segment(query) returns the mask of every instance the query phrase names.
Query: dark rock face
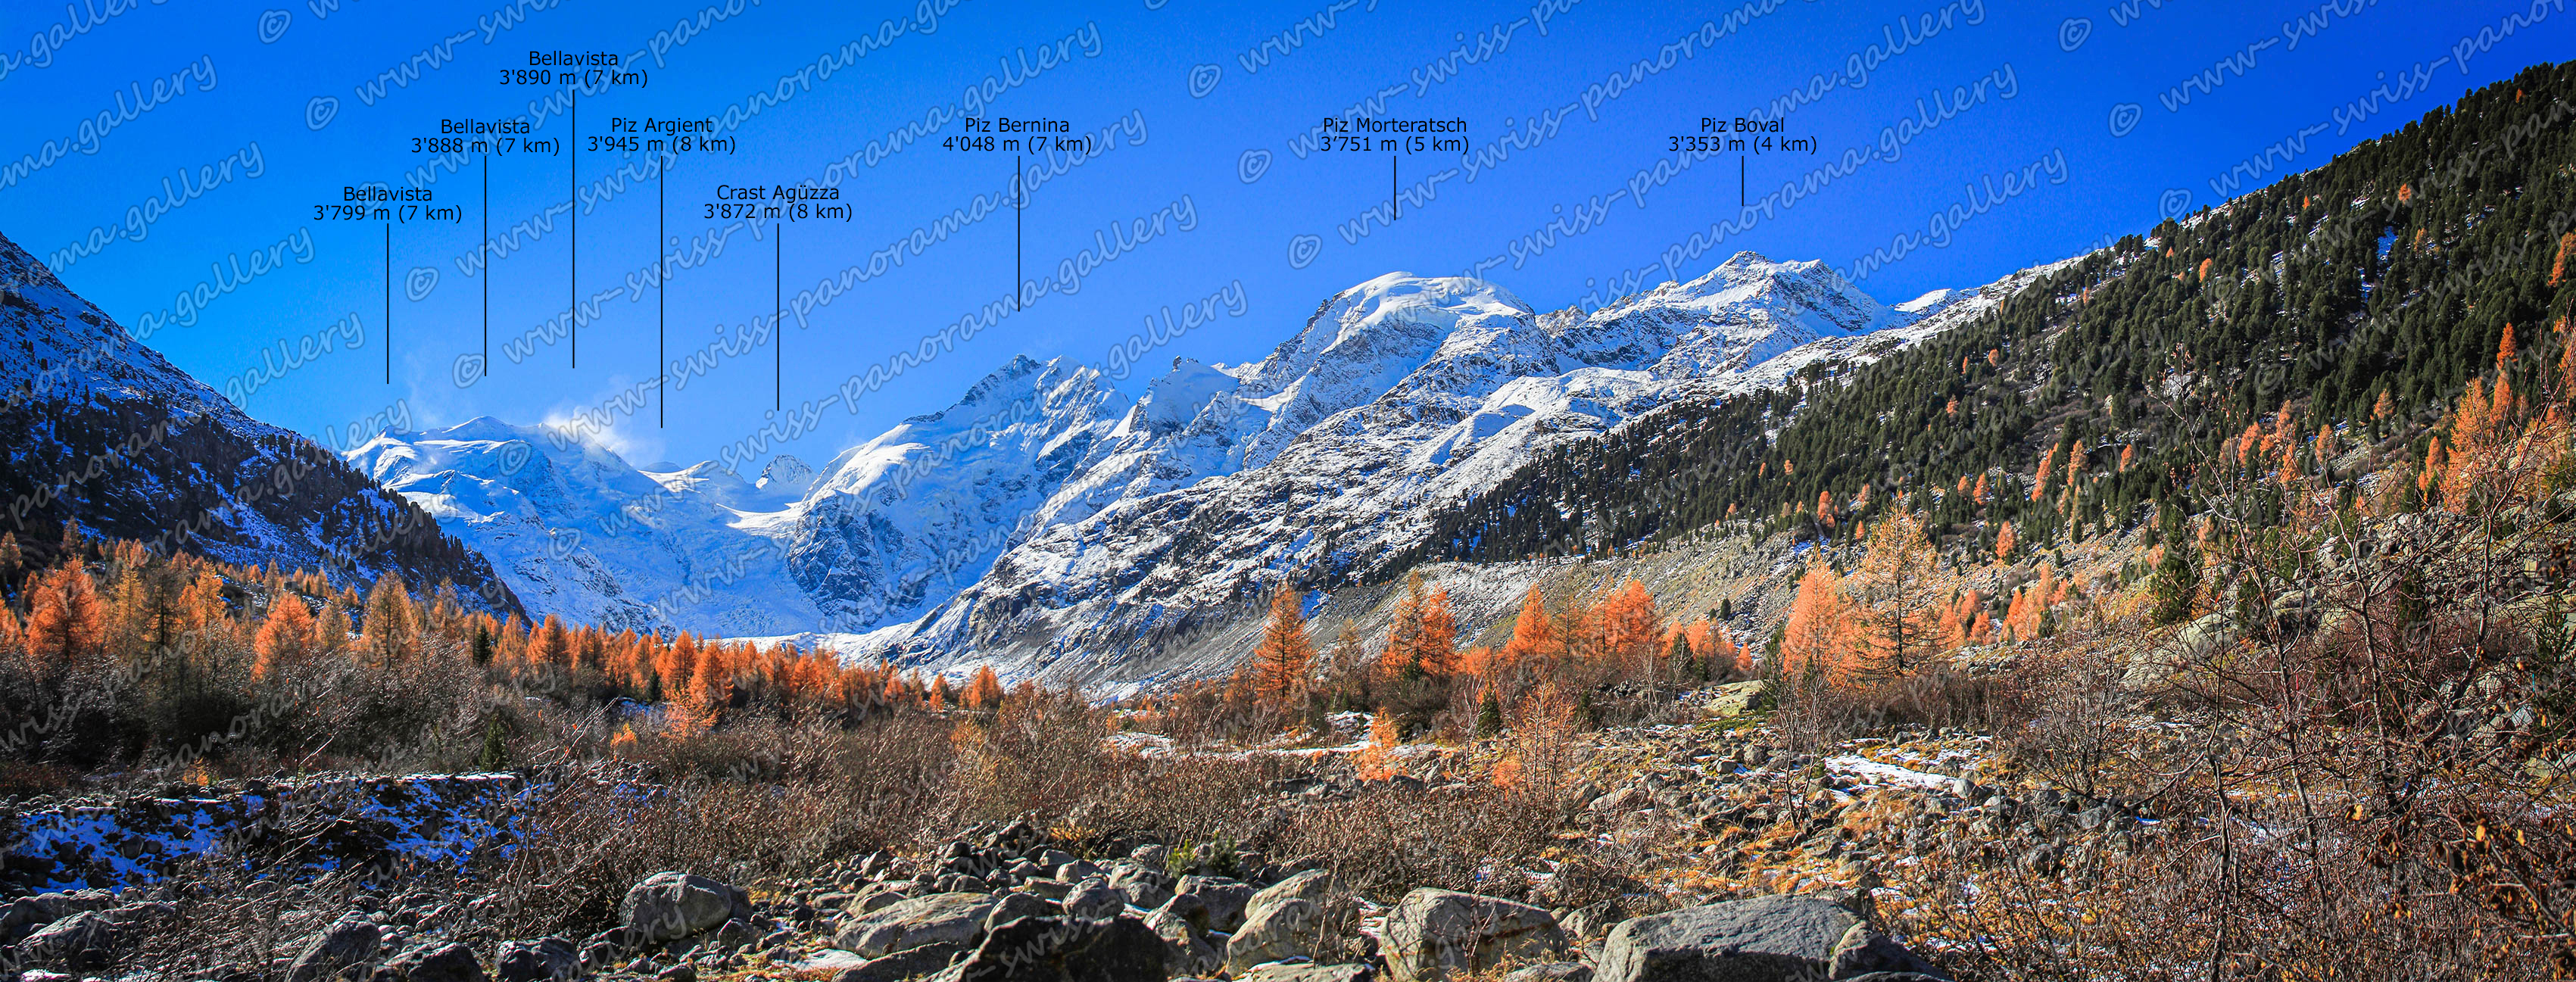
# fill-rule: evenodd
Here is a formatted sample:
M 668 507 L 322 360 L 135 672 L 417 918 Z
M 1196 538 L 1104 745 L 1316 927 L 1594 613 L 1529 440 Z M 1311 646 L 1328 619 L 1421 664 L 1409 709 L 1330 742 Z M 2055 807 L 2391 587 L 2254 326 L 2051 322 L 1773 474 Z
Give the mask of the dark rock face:
M 0 235 L 0 366 L 0 459 L 0 499 L 22 504 L 10 522 L 34 564 L 53 562 L 56 537 L 32 533 L 73 520 L 103 536 L 144 541 L 163 554 L 186 551 L 238 564 L 330 571 L 333 584 L 366 584 L 392 573 L 419 591 L 452 580 L 464 605 L 503 617 L 525 613 L 518 599 L 482 555 L 443 533 L 432 516 L 306 437 L 250 418 L 228 398 L 184 373 L 66 286 L 42 263 Z
M 460 942 L 437 945 L 423 945 L 402 953 L 387 963 L 389 967 L 397 971 L 406 982 L 486 982 L 487 976 L 468 945 Z
M 958 966 L 958 982 L 1163 982 L 1166 978 L 1167 943 L 1136 918 L 1123 917 L 1107 920 L 1091 920 L 1059 916 L 1026 917 L 997 929 L 985 938 L 974 954 Z
M 80 969 L 103 966 L 115 960 L 116 925 L 97 911 L 84 911 L 59 920 L 30 934 L 20 943 L 19 950 L 27 961 L 38 964 Z
M 530 941 L 505 941 L 500 944 L 495 956 L 495 971 L 500 982 L 565 982 L 579 975 L 579 957 L 572 940 L 559 937 L 549 937 Z

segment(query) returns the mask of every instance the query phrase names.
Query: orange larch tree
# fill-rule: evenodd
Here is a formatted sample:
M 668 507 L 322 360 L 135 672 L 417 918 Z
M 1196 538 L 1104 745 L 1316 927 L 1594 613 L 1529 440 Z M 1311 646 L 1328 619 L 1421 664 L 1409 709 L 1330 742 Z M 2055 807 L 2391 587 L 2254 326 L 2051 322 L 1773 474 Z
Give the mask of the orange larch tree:
M 1507 663 L 1522 664 L 1538 659 L 1551 658 L 1563 652 L 1563 644 L 1555 633 L 1540 589 L 1534 586 L 1527 590 L 1515 620 L 1511 636 L 1503 651 L 1503 658 Z
M 388 572 L 374 584 L 365 602 L 362 646 L 379 665 L 391 665 L 405 658 L 412 649 L 417 629 L 417 613 L 406 586 L 398 573 Z
M 990 664 L 979 665 L 971 676 L 965 696 L 965 702 L 968 707 L 979 710 L 997 709 L 1004 699 L 1004 690 L 997 673 Z
M 1866 627 L 1867 637 L 1857 655 L 1864 674 L 1878 679 L 1910 674 L 1936 651 L 1935 620 L 1945 599 L 1937 553 L 1925 537 L 1918 517 L 1900 507 L 1880 521 L 1853 582 L 1864 605 L 1856 614 Z
M 1456 657 L 1455 645 L 1457 630 L 1447 589 L 1442 588 L 1429 591 L 1420 607 L 1420 628 L 1415 634 L 1413 660 L 1428 677 L 1444 679 L 1454 673 Z
M 570 634 L 558 616 L 549 613 L 538 628 L 532 632 L 528 643 L 526 657 L 530 667 L 542 673 L 562 671 L 570 667 L 572 646 Z
M 25 645 L 33 662 L 58 672 L 101 656 L 106 634 L 106 610 L 89 575 L 73 564 L 36 577 L 29 587 L 29 611 L 24 630 Z
M 1423 577 L 1418 571 L 1407 577 L 1404 595 L 1394 608 L 1387 646 L 1381 657 L 1382 671 L 1407 679 L 1445 679 L 1454 669 L 1456 627 L 1445 590 L 1427 591 Z
M 270 608 L 254 641 L 254 676 L 263 679 L 295 668 L 308 662 L 312 653 L 314 618 L 300 596 L 282 592 L 272 596 Z
M 1660 654 L 1661 618 L 1652 599 L 1639 581 L 1632 579 L 1620 587 L 1606 590 L 1594 606 L 1592 619 L 1599 636 L 1599 650 L 1594 654 L 1608 665 L 1622 671 L 1640 673 L 1651 682 L 1655 675 L 1655 664 Z
M 1841 579 L 1825 561 L 1812 562 L 1801 579 L 1783 630 L 1781 650 L 1783 668 L 1796 672 L 1817 674 L 1839 683 L 1850 675 L 1853 637 L 1852 605 L 1841 589 Z
M 1270 615 L 1252 657 L 1254 699 L 1264 710 L 1285 711 L 1304 699 L 1315 658 L 1315 652 L 1302 611 L 1302 591 L 1283 583 L 1274 593 L 1270 608 Z

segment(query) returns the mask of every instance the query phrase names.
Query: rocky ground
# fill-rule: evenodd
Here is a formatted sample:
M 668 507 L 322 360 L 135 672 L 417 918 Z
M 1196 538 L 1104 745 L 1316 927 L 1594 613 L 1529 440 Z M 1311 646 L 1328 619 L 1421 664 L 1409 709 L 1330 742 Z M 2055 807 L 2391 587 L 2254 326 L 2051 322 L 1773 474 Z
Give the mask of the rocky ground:
M 52 889 L 15 898 L 0 915 L 0 942 L 13 944 L 15 982 L 175 975 L 152 966 L 190 962 L 169 940 L 193 931 L 262 931 L 269 960 L 180 972 L 186 978 L 445 982 L 559 979 L 1164 979 L 1871 979 L 1880 982 L 1939 977 L 1940 941 L 1917 939 L 1923 959 L 1887 937 L 1881 914 L 1921 900 L 1892 885 L 1920 866 L 1968 859 L 2050 877 L 2127 850 L 2156 826 L 2115 802 L 2089 800 L 2011 775 L 1984 735 L 1922 727 L 1813 754 L 1793 751 L 1767 724 L 1760 682 L 1695 695 L 1705 714 L 1688 723 L 1587 733 L 1588 758 L 1568 780 L 1555 850 L 1523 868 L 1479 871 L 1493 896 L 1424 887 L 1398 892 L 1350 889 L 1327 856 L 1270 857 L 1249 850 L 1068 833 L 1024 821 L 980 825 L 917 849 L 854 855 L 796 875 L 731 885 L 676 869 L 636 882 L 591 931 L 511 938 L 493 914 L 506 898 L 467 878 L 369 877 L 387 852 L 458 847 L 440 833 L 473 828 L 488 839 L 461 850 L 506 848 L 516 831 L 491 817 L 518 785 L 489 777 L 325 782 L 348 807 L 334 819 L 243 825 L 304 848 L 223 853 L 258 864 L 300 862 L 302 874 L 224 884 L 151 874 L 169 854 L 239 837 L 205 816 L 238 816 L 289 795 L 208 789 L 160 803 L 18 802 L 11 867 L 28 882 L 30 830 L 47 830 L 54 854 L 38 887 L 97 883 L 118 889 Z M 1390 788 L 1431 801 L 1490 782 L 1495 747 L 1418 747 L 1397 756 L 1403 774 L 1366 786 L 1343 753 L 1316 753 L 1266 787 L 1270 820 Z M 98 825 L 160 830 L 67 836 L 68 814 Z M 460 803 L 454 816 L 428 817 L 441 796 Z M 222 915 L 257 908 L 255 929 Z

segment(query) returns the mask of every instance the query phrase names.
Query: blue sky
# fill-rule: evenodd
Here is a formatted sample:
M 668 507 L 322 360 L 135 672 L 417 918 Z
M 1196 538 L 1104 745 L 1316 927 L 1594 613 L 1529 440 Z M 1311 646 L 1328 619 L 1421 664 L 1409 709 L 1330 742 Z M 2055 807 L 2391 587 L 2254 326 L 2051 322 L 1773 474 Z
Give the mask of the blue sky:
M 262 4 L 81 0 L 80 6 L 14 3 L 0 20 L 0 92 L 18 123 L 0 144 L 0 229 L 150 344 L 257 416 L 343 445 L 393 419 L 422 429 L 489 414 L 513 422 L 586 419 L 635 462 L 721 458 L 755 468 L 770 452 L 818 462 L 904 418 L 948 403 L 1014 354 L 1070 358 L 1110 369 L 1143 352 L 1120 386 L 1134 393 L 1175 358 L 1254 361 L 1338 290 L 1389 271 L 1482 274 L 1544 311 L 1691 277 L 1738 251 L 1822 260 L 1891 303 L 1940 287 L 1975 286 L 2311 166 L 2469 90 L 2576 51 L 2576 17 L 2563 4 L 1126 1 L 1097 5 L 958 0 L 847 5 L 795 0 L 265 0 Z M 1463 122 L 1464 149 L 1316 149 L 1319 124 L 1362 105 L 1362 115 Z M 812 217 L 774 222 L 708 216 L 721 187 L 832 186 Z M 528 70 L 531 51 L 612 52 L 619 81 L 587 77 L 577 129 L 561 112 L 565 65 Z M 718 139 L 667 155 L 619 146 L 644 120 L 714 119 Z M 443 120 L 530 122 L 508 152 L 436 153 Z M 1097 150 L 1011 153 L 1000 120 L 1054 120 Z M 314 206 L 342 204 L 344 186 L 426 187 L 431 200 L 371 204 L 350 220 Z M 579 326 L 579 366 L 569 339 L 546 340 L 576 289 L 599 299 Z M 650 284 L 657 221 L 679 261 L 665 289 Z M 472 261 L 486 210 L 495 239 L 509 241 L 487 276 Z M 1683 146 L 1705 117 L 1747 148 Z M 764 325 L 776 295 L 806 296 L 774 336 Z M 1777 132 L 1732 132 L 1735 117 L 1777 119 Z M 1033 184 L 1018 215 L 1008 206 L 1013 172 Z M 373 207 L 422 209 L 401 223 L 377 220 Z M 953 137 L 991 135 L 995 149 L 956 149 Z M 656 364 L 687 363 L 659 394 Z M 1024 306 L 1009 315 L 1016 249 Z M 1391 184 L 1411 191 L 1387 222 Z

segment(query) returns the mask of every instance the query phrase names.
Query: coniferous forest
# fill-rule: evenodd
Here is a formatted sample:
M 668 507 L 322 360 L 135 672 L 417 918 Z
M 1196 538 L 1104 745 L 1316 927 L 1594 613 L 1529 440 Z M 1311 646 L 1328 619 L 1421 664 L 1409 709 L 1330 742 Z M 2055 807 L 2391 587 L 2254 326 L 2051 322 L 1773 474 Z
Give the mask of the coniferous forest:
M 1890 501 L 1903 494 L 1943 543 L 1984 552 L 2007 523 L 2024 549 L 2143 523 L 2153 502 L 2205 495 L 2250 426 L 2310 461 L 2326 448 L 2339 494 L 2360 495 L 2377 465 L 2399 457 L 2421 460 L 2436 436 L 2431 426 L 2472 377 L 2493 374 L 2526 393 L 2551 384 L 2568 314 L 2565 237 L 2576 221 L 2569 68 L 2545 65 L 2478 92 L 2313 170 L 2069 262 L 1983 319 L 1839 377 L 1807 373 L 1790 389 L 1683 406 L 1531 463 L 1496 489 L 1444 514 L 1422 557 L 1486 561 L 1598 551 L 1733 522 L 1816 528 L 1819 499 Z M 2367 465 L 2330 451 L 2370 447 Z M 2500 342 L 2517 354 L 2496 368 Z

